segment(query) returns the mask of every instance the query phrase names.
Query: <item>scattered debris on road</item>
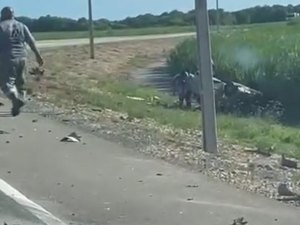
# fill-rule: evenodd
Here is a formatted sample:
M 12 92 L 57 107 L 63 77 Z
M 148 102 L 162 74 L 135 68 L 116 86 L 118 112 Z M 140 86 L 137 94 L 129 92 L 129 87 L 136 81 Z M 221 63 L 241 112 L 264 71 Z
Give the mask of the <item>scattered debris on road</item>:
M 232 225 L 244 225 L 248 224 L 248 221 L 245 221 L 244 217 L 240 217 L 242 218 L 238 218 L 234 220 Z
M 139 151 L 168 161 L 172 163 L 179 163 L 199 170 L 203 174 L 214 179 L 220 180 L 238 188 L 238 189 L 252 192 L 294 206 L 300 206 L 300 200 L 293 196 L 288 201 L 287 198 L 280 200 L 278 194 L 278 185 L 281 183 L 291 183 L 292 191 L 300 194 L 300 178 L 299 170 L 281 166 L 281 156 L 272 152 L 271 157 L 266 157 L 263 152 L 268 152 L 268 149 L 242 146 L 238 144 L 234 144 L 219 142 L 220 155 L 215 157 L 203 152 L 199 139 L 201 136 L 199 130 L 187 130 L 170 128 L 169 126 L 160 126 L 154 121 L 150 119 L 135 119 L 131 123 L 129 119 L 114 124 L 111 120 L 112 117 L 120 119 L 121 116 L 128 116 L 122 112 L 115 112 L 111 110 L 103 109 L 103 113 L 92 113 L 90 109 L 86 112 L 83 110 L 79 110 L 79 114 L 73 115 L 72 120 L 81 126 L 112 141 L 116 140 L 126 144 L 133 143 L 135 148 Z M 53 105 L 46 103 L 35 103 L 38 110 L 43 110 L 46 112 L 53 111 Z M 64 116 L 72 112 L 67 108 L 64 113 L 55 118 L 60 121 L 67 118 Z M 251 172 L 253 176 L 249 176 L 248 160 L 253 163 Z M 54 107 L 55 112 L 61 112 L 60 108 Z M 185 185 L 193 185 L 193 183 L 182 184 Z M 94 122 L 101 120 L 101 124 Z M 159 176 L 155 172 L 153 176 Z M 300 165 L 300 159 L 297 164 Z M 295 158 L 291 160 L 297 161 Z M 118 179 L 122 182 L 122 178 Z
M 0 135 L 7 134 L 8 134 L 10 133 L 2 130 L 0 130 Z
M 5 105 L 4 104 L 4 103 L 0 102 L 0 107 Z
M 70 142 L 77 143 L 81 142 L 81 136 L 77 135 L 77 134 L 76 132 L 72 132 L 72 133 L 65 137 L 60 140 L 62 142 Z
M 187 201 L 193 201 L 195 199 L 191 198 L 188 198 Z
M 198 188 L 200 186 L 198 185 L 188 185 L 185 187 L 190 188 Z
M 32 120 L 32 123 L 37 123 L 38 121 L 39 120 L 36 119 Z
M 122 115 L 121 114 L 120 119 L 124 121 L 128 119 L 128 116 L 124 116 Z
M 137 101 L 145 101 L 145 99 L 143 98 L 138 97 L 126 96 L 126 98 Z
M 270 157 L 272 156 L 271 151 L 271 149 L 266 151 L 261 149 L 248 149 L 250 148 L 244 150 L 244 151 L 249 153 L 261 155 L 266 157 Z
M 100 108 L 92 108 L 91 110 L 94 112 L 102 112 L 104 110 Z
M 156 176 L 163 176 L 163 174 L 161 173 L 157 173 Z

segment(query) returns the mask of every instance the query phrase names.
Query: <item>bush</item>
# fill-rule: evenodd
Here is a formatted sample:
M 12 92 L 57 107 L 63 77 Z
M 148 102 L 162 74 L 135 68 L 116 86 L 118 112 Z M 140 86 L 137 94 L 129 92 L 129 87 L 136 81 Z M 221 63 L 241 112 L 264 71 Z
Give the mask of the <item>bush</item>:
M 294 18 L 290 20 L 286 23 L 288 24 L 286 25 L 291 26 L 299 25 L 300 23 L 300 19 L 298 18 Z
M 287 109 L 300 104 L 300 99 L 295 97 L 300 95 L 300 37 L 300 32 L 293 27 L 282 24 L 274 26 L 260 26 L 245 30 L 239 29 L 235 31 L 225 31 L 220 34 L 214 34 L 212 38 L 212 53 L 216 66 L 216 76 L 222 79 L 230 79 L 244 84 L 261 91 L 268 97 L 277 99 L 282 102 Z M 174 74 L 184 68 L 195 69 L 197 56 L 195 39 L 188 39 L 177 46 L 170 54 L 168 61 L 169 70 Z
M 196 53 L 197 55 L 196 47 L 195 49 L 196 44 L 193 39 L 187 39 L 181 43 L 174 49 L 171 52 L 167 60 L 169 71 L 170 74 L 173 75 L 177 74 L 177 73 L 182 71 L 188 69 L 192 71 L 195 71 L 197 67 L 196 58 Z

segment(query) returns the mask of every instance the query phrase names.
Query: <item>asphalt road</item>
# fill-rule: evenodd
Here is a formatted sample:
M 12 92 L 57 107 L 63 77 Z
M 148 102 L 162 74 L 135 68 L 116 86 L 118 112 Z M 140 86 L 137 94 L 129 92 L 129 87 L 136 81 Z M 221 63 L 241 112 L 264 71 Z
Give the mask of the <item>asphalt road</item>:
M 14 200 L 10 198 L 0 191 L 0 223 L 2 224 L 6 223 L 7 224 L 14 224 L 31 225 L 35 224 L 40 225 L 42 225 L 41 221 L 40 221 L 25 208 L 24 208 L 17 204 L 15 204 Z
M 113 37 L 109 37 L 95 38 L 94 40 L 95 44 L 108 43 L 118 42 L 129 41 L 151 40 L 160 39 L 171 38 L 182 37 L 186 37 L 195 35 L 195 33 L 181 33 L 177 34 L 172 34 L 152 35 L 147 35 L 133 36 Z M 88 39 L 82 38 L 84 39 L 76 39 L 56 40 L 52 40 L 38 41 L 37 43 L 38 47 L 43 48 L 61 47 L 63 46 L 82 45 L 89 44 L 89 39 Z
M 113 143 L 108 142 L 93 135 L 41 117 L 35 114 L 23 114 L 17 118 L 6 117 L 7 107 L 0 107 L 0 129 L 10 133 L 0 135 L 0 177 L 38 204 L 65 222 L 74 224 L 153 225 L 180 225 L 184 224 L 223 225 L 231 224 L 234 218 L 244 216 L 250 225 L 298 225 L 300 220 L 300 210 L 283 204 L 235 189 L 224 184 L 212 181 L 206 177 L 161 161 L 148 158 L 132 150 Z M 60 139 L 73 131 L 78 132 L 83 138 L 82 143 L 60 143 Z M 197 185 L 193 188 L 186 187 L 189 185 Z

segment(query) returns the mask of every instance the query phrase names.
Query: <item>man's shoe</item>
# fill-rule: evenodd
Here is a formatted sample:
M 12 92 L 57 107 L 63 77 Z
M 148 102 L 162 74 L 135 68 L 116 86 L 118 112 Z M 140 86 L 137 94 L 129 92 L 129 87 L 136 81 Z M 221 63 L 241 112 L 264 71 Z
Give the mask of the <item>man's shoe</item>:
M 13 106 L 11 112 L 12 116 L 15 117 L 19 115 L 20 114 L 20 110 L 25 104 L 23 101 L 17 98 L 13 101 Z

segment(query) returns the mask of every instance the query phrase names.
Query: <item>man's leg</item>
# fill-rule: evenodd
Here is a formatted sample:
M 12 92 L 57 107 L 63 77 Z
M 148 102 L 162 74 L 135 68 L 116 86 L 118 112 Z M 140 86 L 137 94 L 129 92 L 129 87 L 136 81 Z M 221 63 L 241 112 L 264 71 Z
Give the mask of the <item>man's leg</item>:
M 15 86 L 15 76 L 13 76 L 15 73 L 13 65 L 13 62 L 9 60 L 10 61 L 1 61 L 0 69 L 1 67 L 0 74 L 0 84 L 2 92 L 9 98 L 13 95 L 17 96 L 17 90 Z
M 16 82 L 17 70 L 18 66 L 18 62 L 14 60 L 8 60 L 6 61 L 1 63 L 0 82 L 1 89 L 6 96 L 11 100 L 12 104 L 12 115 L 15 116 L 19 115 L 20 111 L 20 108 L 25 104 L 18 97 L 18 91 L 15 84 Z
M 26 89 L 24 85 L 25 85 L 26 69 L 26 64 L 27 62 L 25 58 L 23 59 L 18 60 L 17 64 L 16 73 L 17 71 L 16 78 L 16 87 L 21 100 L 22 99 L 25 100 L 26 94 Z
M 183 107 L 184 99 L 184 95 L 183 97 L 182 93 L 179 93 L 179 107 L 182 108 Z
M 188 90 L 185 96 L 186 104 L 188 109 L 189 107 L 189 110 L 192 106 L 192 93 L 189 91 Z
M 196 97 L 196 100 L 199 105 L 201 105 L 201 98 L 200 94 L 198 94 L 194 97 Z
M 179 104 L 179 107 L 182 108 L 183 106 L 184 101 L 185 97 L 184 94 L 185 96 L 185 91 L 183 86 L 181 84 L 178 89 Z

